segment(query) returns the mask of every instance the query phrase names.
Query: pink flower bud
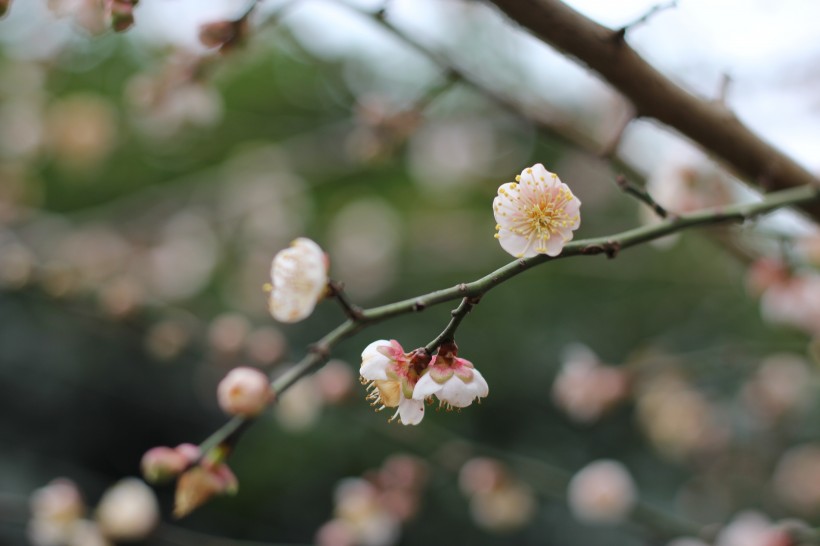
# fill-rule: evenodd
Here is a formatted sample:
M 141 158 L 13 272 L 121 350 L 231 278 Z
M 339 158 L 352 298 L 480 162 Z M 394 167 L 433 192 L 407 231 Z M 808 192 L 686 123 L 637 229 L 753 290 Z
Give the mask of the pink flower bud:
M 141 461 L 141 467 L 143 476 L 148 482 L 157 484 L 169 481 L 183 472 L 192 462 L 184 453 L 169 447 L 162 446 L 152 448 L 145 453 Z
M 193 444 L 188 443 L 184 443 L 177 446 L 175 450 L 186 458 L 189 464 L 193 464 L 197 462 L 201 456 L 201 451 L 199 447 Z
M 228 414 L 250 417 L 259 414 L 267 405 L 272 400 L 273 396 L 267 376 L 258 370 L 250 367 L 238 367 L 229 372 L 219 385 L 217 391 L 217 396 L 220 407 Z
M 235 495 L 238 490 L 238 480 L 231 470 L 223 463 L 210 468 L 199 466 L 193 468 L 184 473 L 178 481 L 175 498 L 174 516 L 180 518 L 190 513 L 216 495 L 223 494 Z

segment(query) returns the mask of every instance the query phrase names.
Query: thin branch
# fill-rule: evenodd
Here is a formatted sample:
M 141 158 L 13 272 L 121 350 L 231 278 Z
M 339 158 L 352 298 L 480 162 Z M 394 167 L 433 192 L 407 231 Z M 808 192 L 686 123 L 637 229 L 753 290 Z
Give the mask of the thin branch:
M 739 204 L 716 210 L 708 210 L 667 219 L 661 223 L 636 228 L 607 237 L 592 238 L 569 243 L 558 256 L 553 257 L 543 254 L 513 261 L 477 280 L 386 305 L 362 310 L 358 318 L 345 321 L 314 344 L 308 354 L 295 366 L 272 382 L 271 386 L 277 397 L 300 379 L 318 369 L 329 356 L 333 346 L 369 325 L 379 323 L 394 317 L 423 310 L 431 306 L 462 298 L 462 304 L 454 312 L 451 322 L 453 332 L 472 304 L 468 300 L 479 298 L 497 286 L 527 270 L 544 263 L 573 256 L 605 254 L 609 257 L 614 257 L 622 250 L 694 227 L 745 221 L 754 217 L 783 207 L 810 203 L 820 198 L 820 188 L 800 187 L 773 193 L 758 202 Z M 216 431 L 199 446 L 204 453 L 223 443 L 235 444 L 239 437 L 253 420 L 235 417 Z M 451 330 L 449 324 L 443 333 Z
M 632 183 L 623 175 L 619 175 L 616 179 L 616 183 L 623 192 L 634 197 L 638 200 L 652 209 L 655 214 L 664 219 L 668 217 L 669 215 L 668 211 L 654 200 L 650 194 L 644 189 Z
M 619 170 L 627 172 L 633 178 L 641 177 L 635 168 L 617 155 L 615 150 L 609 150 L 607 145 L 601 151 L 601 145 L 588 136 L 581 133 L 574 127 L 570 120 L 564 119 L 561 113 L 542 104 L 535 108 L 523 104 L 514 97 L 492 88 L 459 66 L 445 55 L 430 48 L 389 21 L 385 11 L 370 12 L 352 5 L 342 0 L 336 0 L 335 3 L 375 23 L 408 46 L 425 57 L 445 73 L 448 79 L 458 81 L 477 91 L 489 100 L 508 112 L 518 117 L 523 121 L 534 126 L 544 134 L 564 144 L 578 148 L 598 157 L 612 161 Z
M 623 40 L 626 34 L 638 26 L 645 24 L 653 17 L 659 13 L 666 10 L 677 7 L 677 0 L 673 0 L 665 4 L 659 4 L 654 6 L 643 15 L 637 19 L 623 26 L 617 30 L 614 36 L 617 40 Z
M 344 284 L 338 281 L 330 280 L 328 283 L 328 295 L 336 300 L 339 304 L 348 318 L 355 321 L 359 319 L 361 315 L 361 308 L 350 301 L 347 295 L 344 291 Z
M 597 73 L 625 96 L 634 106 L 638 116 L 652 118 L 675 129 L 721 159 L 749 182 L 764 189 L 779 190 L 793 187 L 818 184 L 817 178 L 798 163 L 760 138 L 723 106 L 696 96 L 676 84 L 653 67 L 625 42 L 610 39 L 618 32 L 601 25 L 580 14 L 559 0 L 490 0 L 512 19 L 558 50 L 579 60 Z M 820 219 L 820 203 L 807 203 L 802 208 L 816 219 Z
M 432 354 L 442 343 L 449 341 L 453 341 L 455 333 L 463 319 L 469 314 L 473 307 L 479 302 L 479 298 L 464 297 L 459 306 L 450 313 L 452 317 L 450 321 L 443 331 L 433 340 L 424 347 L 428 354 Z

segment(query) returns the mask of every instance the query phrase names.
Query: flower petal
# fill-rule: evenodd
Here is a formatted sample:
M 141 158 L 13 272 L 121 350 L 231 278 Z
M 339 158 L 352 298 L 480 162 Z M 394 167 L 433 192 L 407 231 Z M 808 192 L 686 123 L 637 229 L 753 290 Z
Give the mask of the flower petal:
M 442 385 L 433 380 L 429 373 L 425 373 L 417 382 L 413 392 L 413 399 L 421 401 L 441 390 Z
M 517 258 L 525 258 L 537 255 L 532 237 L 527 237 L 517 234 L 505 229 L 500 229 L 497 235 L 497 238 L 502 248 L 507 252 Z
M 381 347 L 390 347 L 390 342 L 386 340 L 377 340 L 368 345 L 362 353 L 362 363 L 360 369 L 360 375 L 367 380 L 388 380 L 387 370 L 392 361 L 378 350 Z
M 450 381 L 446 382 L 436 396 L 441 400 L 455 407 L 466 407 L 470 405 L 477 396 L 475 390 L 472 386 L 472 383 L 465 383 L 457 377 L 453 377 Z
M 473 377 L 473 382 L 475 385 L 475 389 L 476 395 L 480 398 L 486 397 L 489 393 L 489 389 L 488 384 L 481 373 L 477 369 L 473 369 L 474 376 Z
M 399 404 L 398 411 L 401 422 L 405 425 L 416 425 L 421 422 L 424 415 L 424 401 L 422 400 L 409 399 L 403 398 Z

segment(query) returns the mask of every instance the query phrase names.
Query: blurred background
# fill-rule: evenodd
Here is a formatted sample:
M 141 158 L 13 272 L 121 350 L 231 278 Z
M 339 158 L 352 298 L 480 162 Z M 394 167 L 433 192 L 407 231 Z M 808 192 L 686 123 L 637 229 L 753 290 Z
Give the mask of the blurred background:
M 216 384 L 235 365 L 254 365 L 275 376 L 303 357 L 307 346 L 345 319 L 339 307 L 324 301 L 304 323 L 282 326 L 269 317 L 265 292 L 272 256 L 297 236 L 310 236 L 330 254 L 331 273 L 359 306 L 380 305 L 478 278 L 510 261 L 493 235 L 492 201 L 498 186 L 538 161 L 562 178 L 583 203 L 579 238 L 602 236 L 655 220 L 613 183 L 623 171 L 676 213 L 757 197 L 702 154 L 651 123 L 628 120 L 626 105 L 597 80 L 515 29 L 486 4 L 456 0 L 373 3 L 144 0 L 134 9 L 135 26 L 115 34 L 96 0 L 14 0 L 0 26 L 0 544 L 347 545 L 485 544 L 608 545 L 664 544 L 709 525 L 720 544 L 732 545 L 732 524 L 769 537 L 774 521 L 796 517 L 816 526 L 820 507 L 817 356 L 820 241 L 811 223 L 791 213 L 729 230 L 695 232 L 624 252 L 614 260 L 583 256 L 534 269 L 490 292 L 457 331 L 460 355 L 474 363 L 490 384 L 489 398 L 460 412 L 429 412 L 418 428 L 388 423 L 367 404 L 357 376 L 362 348 L 375 339 L 395 338 L 407 348 L 425 345 L 446 326 L 453 303 L 379 324 L 338 345 L 327 367 L 296 385 L 246 433 L 229 462 L 241 482 L 238 496 L 216 499 L 182 521 L 171 520 L 172 486 L 146 490 L 125 478 L 138 476 L 140 457 L 152 446 L 199 442 L 227 420 L 215 403 Z M 698 92 L 715 97 L 729 74 L 729 101 L 752 126 L 810 167 L 817 166 L 817 40 L 809 40 L 814 2 L 681 2 L 628 34 L 640 52 Z M 639 18 L 652 2 L 571 2 L 604 24 L 616 27 Z M 246 17 L 235 44 L 199 40 L 201 24 Z M 57 536 L 43 530 L 43 509 L 99 527 Z M 585 481 L 568 479 L 589 463 L 616 460 Z M 597 153 L 614 145 L 623 161 L 613 167 Z M 519 112 L 540 112 L 537 124 Z M 498 104 L 499 93 L 519 108 Z

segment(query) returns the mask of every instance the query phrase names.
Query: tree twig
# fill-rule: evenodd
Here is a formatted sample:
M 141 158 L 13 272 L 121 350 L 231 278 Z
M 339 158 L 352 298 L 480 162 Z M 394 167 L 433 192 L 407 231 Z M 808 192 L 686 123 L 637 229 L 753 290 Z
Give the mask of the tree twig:
M 652 209 L 655 214 L 661 218 L 667 218 L 669 215 L 668 211 L 654 200 L 650 194 L 644 189 L 632 183 L 623 175 L 619 175 L 616 179 L 617 186 L 625 193 L 636 198 L 638 200 Z
M 334 346 L 367 326 L 385 321 L 393 317 L 420 311 L 432 306 L 462 298 L 462 304 L 454 311 L 451 323 L 442 333 L 446 335 L 450 330 L 454 331 L 463 317 L 472 306 L 471 299 L 479 298 L 494 288 L 527 270 L 547 262 L 575 256 L 605 254 L 610 258 L 614 257 L 622 250 L 694 227 L 745 221 L 759 215 L 787 206 L 810 203 L 820 198 L 820 188 L 810 187 L 800 187 L 781 191 L 769 195 L 759 202 L 739 204 L 715 210 L 708 210 L 666 219 L 661 223 L 636 228 L 606 237 L 591 238 L 568 243 L 557 257 L 542 254 L 529 258 L 515 260 L 474 281 L 381 306 L 362 310 L 358 318 L 350 318 L 331 331 L 314 344 L 306 356 L 297 364 L 270 384 L 277 397 L 300 379 L 318 369 L 329 356 Z M 204 453 L 223 443 L 235 444 L 253 420 L 235 417 L 216 431 L 199 446 Z

